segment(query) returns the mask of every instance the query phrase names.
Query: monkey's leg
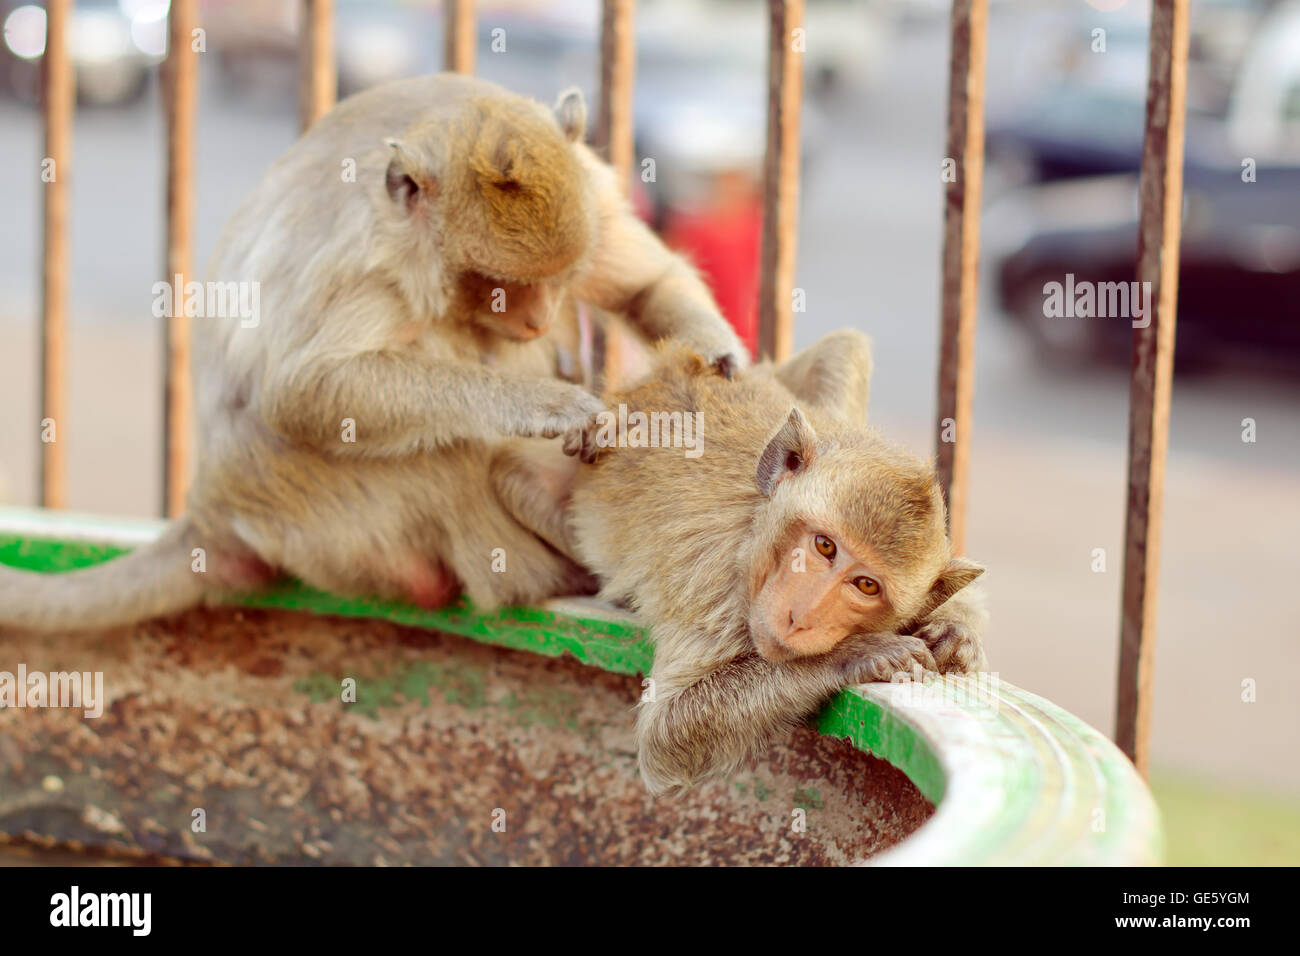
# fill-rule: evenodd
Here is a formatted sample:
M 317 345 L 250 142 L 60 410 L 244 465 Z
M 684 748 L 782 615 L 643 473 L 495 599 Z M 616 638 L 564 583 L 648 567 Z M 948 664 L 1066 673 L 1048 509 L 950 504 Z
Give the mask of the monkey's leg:
M 639 765 L 648 789 L 655 794 L 684 788 L 710 776 L 726 774 L 763 749 L 773 737 L 792 728 L 836 691 L 852 684 L 889 679 L 898 671 L 910 673 L 914 664 L 933 671 L 935 663 L 924 643 L 917 638 L 891 634 L 869 634 L 848 638 L 827 655 L 774 664 L 750 652 L 711 670 L 689 661 L 658 663 L 652 673 L 655 700 L 641 703 L 637 723 Z M 705 638 L 656 633 L 657 647 L 685 649 L 696 645 Z
M 776 378 L 802 401 L 825 410 L 857 426 L 866 425 L 870 383 L 873 368 L 872 343 L 868 336 L 858 330 L 844 329 L 828 335 L 773 369 Z
M 568 479 L 557 479 L 547 471 L 536 472 L 544 479 L 530 513 L 540 527 L 537 531 L 517 519 L 494 491 L 493 465 L 499 453 L 499 447 L 476 442 L 464 449 L 463 457 L 437 456 L 430 468 L 439 475 L 429 483 L 437 489 L 440 538 L 431 542 L 464 583 L 467 595 L 481 607 L 534 602 L 561 595 L 594 593 L 596 584 L 587 571 L 558 548 L 543 531 L 555 534 L 562 543 L 560 522 Z M 551 442 L 519 442 L 526 449 L 524 461 L 551 461 L 565 458 Z M 573 469 L 567 459 L 560 463 L 562 468 Z
M 556 441 L 515 441 L 503 446 L 497 453 L 491 465 L 491 477 L 498 496 L 507 510 L 523 525 L 576 563 L 580 563 L 574 534 L 567 515 L 579 461 L 563 454 Z

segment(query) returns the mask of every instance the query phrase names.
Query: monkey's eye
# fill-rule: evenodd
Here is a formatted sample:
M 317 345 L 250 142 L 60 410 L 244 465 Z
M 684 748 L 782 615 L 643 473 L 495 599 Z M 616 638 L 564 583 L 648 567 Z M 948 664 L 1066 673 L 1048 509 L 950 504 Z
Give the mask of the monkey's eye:
M 819 534 L 815 535 L 814 542 L 816 550 L 829 561 L 834 559 L 837 552 L 837 548 L 834 542 L 824 535 Z
M 853 579 L 852 584 L 863 594 L 869 596 L 874 596 L 879 594 L 881 589 L 878 581 L 866 576 L 859 576 Z

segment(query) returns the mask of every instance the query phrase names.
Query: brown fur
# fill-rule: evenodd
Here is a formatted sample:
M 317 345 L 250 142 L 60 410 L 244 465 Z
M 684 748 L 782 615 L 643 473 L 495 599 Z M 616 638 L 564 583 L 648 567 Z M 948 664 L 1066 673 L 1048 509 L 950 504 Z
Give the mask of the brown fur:
M 48 628 L 108 626 L 172 611 L 259 583 L 241 569 L 264 567 L 288 573 L 326 591 L 439 603 L 460 586 L 479 605 L 521 602 L 586 586 L 586 573 L 525 529 L 493 501 L 487 468 L 496 443 L 510 435 L 557 435 L 587 421 L 603 405 L 582 387 L 560 379 L 561 350 L 576 351 L 575 300 L 627 315 L 646 338 L 679 337 L 707 355 L 743 363 L 743 350 L 698 277 L 634 216 L 611 169 L 581 143 L 586 110 L 577 92 L 564 94 L 555 110 L 468 76 L 438 75 L 380 85 L 340 103 L 273 164 L 223 232 L 208 271 L 209 280 L 259 282 L 261 322 L 245 329 L 237 317 L 195 319 L 193 333 L 199 465 L 185 520 L 156 546 L 93 569 L 46 579 L 10 570 L 0 572 L 0 624 Z M 207 572 L 191 572 L 192 547 L 205 548 Z M 493 311 L 496 287 L 505 291 L 506 312 Z M 504 551 L 507 571 L 493 570 L 495 549 Z M 345 420 L 355 423 L 355 442 L 343 441 Z M 349 161 L 356 164 L 355 183 L 340 175 Z
M 709 363 L 683 349 L 668 350 L 652 379 L 610 400 L 629 409 L 700 411 L 703 415 L 703 454 L 691 460 L 678 448 L 607 448 L 586 456 L 595 463 L 567 471 L 572 490 L 565 521 L 539 501 L 539 473 L 564 497 L 564 466 L 541 444 L 503 450 L 494 469 L 499 494 L 521 519 L 598 574 L 604 598 L 628 602 L 649 622 L 655 639 L 654 700 L 642 704 L 637 718 L 641 772 L 653 793 L 687 786 L 708 775 L 728 772 L 847 684 L 885 678 L 916 663 L 928 669 L 965 670 L 980 666 L 983 612 L 977 596 L 961 588 L 980 573 L 977 567 L 950 557 L 941 498 L 930 467 L 863 428 L 870 363 L 869 341 L 859 333 L 839 332 L 781 367 L 760 367 L 732 382 L 714 374 Z M 799 522 L 811 522 L 881 554 L 892 597 L 888 605 L 822 653 L 767 660 L 756 646 L 751 617 L 762 583 L 789 560 L 788 528 Z M 764 490 L 762 461 L 792 462 L 803 455 L 802 463 Z

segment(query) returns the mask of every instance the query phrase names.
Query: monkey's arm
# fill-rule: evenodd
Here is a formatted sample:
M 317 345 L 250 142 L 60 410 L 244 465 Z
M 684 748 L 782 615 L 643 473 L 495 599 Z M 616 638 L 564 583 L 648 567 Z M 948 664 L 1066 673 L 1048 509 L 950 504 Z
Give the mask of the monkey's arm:
M 598 237 L 590 262 L 573 287 L 578 297 L 608 311 L 622 314 L 650 341 L 668 337 L 685 342 L 711 361 L 727 356 L 736 370 L 748 366 L 748 354 L 723 316 L 706 285 L 686 259 L 668 249 L 630 207 L 611 169 L 583 146 L 579 153 L 596 184 L 599 207 Z
M 402 455 L 464 439 L 489 439 L 504 436 L 555 436 L 586 423 L 605 406 L 594 396 L 578 386 L 556 380 L 509 377 L 483 367 L 389 350 L 376 350 L 336 359 L 321 358 L 282 365 L 272 364 L 261 394 L 261 410 L 265 423 L 282 437 L 330 452 L 361 455 Z M 355 441 L 342 441 L 345 418 L 355 422 Z
M 731 772 L 780 733 L 788 730 L 836 691 L 853 684 L 889 679 L 898 671 L 910 673 L 914 663 L 932 671 L 934 662 L 924 643 L 917 638 L 893 634 L 869 634 L 850 637 L 828 654 L 775 664 L 749 652 L 701 674 L 670 660 L 652 670 L 656 699 L 639 705 L 637 732 L 640 771 L 650 792 L 658 794 L 686 787 L 708 777 Z

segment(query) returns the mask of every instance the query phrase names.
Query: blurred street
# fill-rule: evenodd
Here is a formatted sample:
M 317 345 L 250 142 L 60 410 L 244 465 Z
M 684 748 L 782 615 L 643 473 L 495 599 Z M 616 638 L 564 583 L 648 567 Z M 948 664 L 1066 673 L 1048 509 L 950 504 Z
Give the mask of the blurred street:
M 1300 629 L 1283 601 L 1300 566 L 1300 376 L 1231 365 L 1180 371 L 1176 378 L 1165 506 L 1153 736 L 1154 764 L 1300 794 L 1296 731 L 1300 726 Z M 969 552 L 991 569 L 985 579 L 995 621 L 988 641 L 991 666 L 1005 679 L 1045 696 L 1110 734 L 1113 728 L 1127 453 L 1127 369 L 1100 362 L 1064 371 L 1041 362 L 1028 336 L 1001 312 L 994 292 L 994 263 L 985 258 L 979 322 Z M 929 454 L 935 405 L 947 47 L 946 21 L 927 19 L 894 30 L 871 74 L 825 99 L 822 138 L 805 158 L 796 285 L 806 292 L 807 311 L 796 316 L 798 347 L 842 326 L 860 327 L 876 339 L 873 423 L 888 435 Z M 155 83 L 141 101 L 123 108 L 79 110 L 75 129 L 69 419 L 59 433 L 68 446 L 70 503 L 78 511 L 153 516 L 160 500 L 161 328 L 149 315 L 150 289 L 161 271 L 164 186 L 162 110 Z M 38 112 L 9 98 L 0 107 L 0 502 L 31 506 L 36 500 L 41 132 Z M 202 264 L 236 204 L 296 135 L 294 99 L 235 91 L 206 56 L 202 62 L 197 168 L 197 247 Z M 989 112 L 1022 92 L 1021 54 L 1035 26 L 998 4 L 989 23 Z M 591 90 L 594 76 L 555 75 L 552 92 L 576 82 Z M 1243 420 L 1257 422 L 1257 442 L 1242 442 Z M 1257 702 L 1242 703 L 1242 682 L 1255 681 Z M 1096 548 L 1105 549 L 1105 572 L 1092 571 Z M 672 163 L 660 161 L 657 176 L 671 180 Z

